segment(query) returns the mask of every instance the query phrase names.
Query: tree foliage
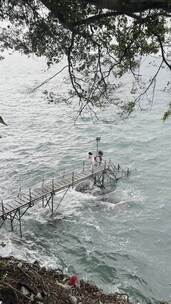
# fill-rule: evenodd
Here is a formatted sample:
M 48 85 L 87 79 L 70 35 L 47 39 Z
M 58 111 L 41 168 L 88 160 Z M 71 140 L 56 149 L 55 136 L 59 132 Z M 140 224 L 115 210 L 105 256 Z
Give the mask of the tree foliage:
M 116 85 L 113 79 L 122 76 L 125 72 L 130 71 L 134 74 L 139 56 L 154 54 L 161 50 L 163 62 L 171 69 L 171 66 L 165 56 L 164 45 L 170 35 L 167 19 L 171 16 L 170 12 L 171 8 L 171 1 L 159 0 L 130 0 L 126 1 L 110 0 L 92 0 L 88 1 L 84 0 L 29 0 L 25 1 L 21 0 L 3 0 L 0 6 L 0 20 L 5 22 L 1 23 L 0 42 L 0 50 L 9 49 L 17 50 L 26 54 L 33 53 L 38 56 L 45 56 L 49 66 L 55 63 L 59 63 L 65 56 L 67 59 L 68 71 L 72 87 L 70 93 L 70 97 L 76 96 L 80 101 L 80 114 L 86 106 L 91 107 L 95 106 L 102 107 L 108 102 L 112 102 L 112 98 Z M 129 115 L 134 109 L 136 102 L 126 105 L 125 110 Z

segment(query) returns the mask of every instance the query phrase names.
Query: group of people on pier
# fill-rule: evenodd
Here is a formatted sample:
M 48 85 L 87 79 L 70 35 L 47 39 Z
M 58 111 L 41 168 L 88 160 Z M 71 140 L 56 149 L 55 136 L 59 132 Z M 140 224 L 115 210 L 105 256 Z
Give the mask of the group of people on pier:
M 95 166 L 100 166 L 102 164 L 103 160 L 103 153 L 100 149 L 95 156 L 94 156 L 92 152 L 88 152 L 88 158 L 91 164 L 91 168 L 93 168 Z

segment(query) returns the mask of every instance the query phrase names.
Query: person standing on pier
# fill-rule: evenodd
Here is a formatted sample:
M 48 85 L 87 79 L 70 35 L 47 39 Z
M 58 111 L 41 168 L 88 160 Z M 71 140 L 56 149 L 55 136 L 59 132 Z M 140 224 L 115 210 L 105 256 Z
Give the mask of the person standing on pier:
M 103 153 L 100 149 L 94 159 L 96 164 L 100 166 L 102 164 L 103 158 Z
M 90 162 L 91 166 L 92 171 L 94 167 L 94 157 L 92 152 L 88 152 L 88 158 Z

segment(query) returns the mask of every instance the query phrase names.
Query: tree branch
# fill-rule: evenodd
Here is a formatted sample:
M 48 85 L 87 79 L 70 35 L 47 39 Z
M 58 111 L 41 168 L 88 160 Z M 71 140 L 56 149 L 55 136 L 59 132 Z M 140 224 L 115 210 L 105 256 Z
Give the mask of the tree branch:
M 160 46 L 162 56 L 163 60 L 165 63 L 169 68 L 171 71 L 171 63 L 170 65 L 166 59 L 164 50 L 162 42 L 160 37 L 159 34 L 155 33 L 153 34 L 156 36 Z
M 170 11 L 171 7 L 171 4 L 169 0 L 131 0 L 127 1 L 123 0 L 87 0 L 87 2 L 92 4 L 98 7 L 103 9 L 116 10 L 121 10 L 125 12 L 140 12 L 151 9 L 162 9 L 168 11 Z M 81 0 L 84 1 L 86 0 Z
M 148 91 L 155 80 L 161 69 L 163 64 L 163 59 L 159 66 L 156 72 L 152 78 L 149 84 L 145 90 L 144 89 L 143 93 L 140 94 L 134 101 L 135 104 L 139 102 L 141 99 L 141 97 L 145 95 Z
M 40 84 L 34 88 L 32 89 L 30 93 L 33 93 L 34 92 L 39 88 L 54 78 L 61 73 L 64 69 L 68 67 L 68 65 L 65 66 L 59 71 L 49 78 L 44 81 Z

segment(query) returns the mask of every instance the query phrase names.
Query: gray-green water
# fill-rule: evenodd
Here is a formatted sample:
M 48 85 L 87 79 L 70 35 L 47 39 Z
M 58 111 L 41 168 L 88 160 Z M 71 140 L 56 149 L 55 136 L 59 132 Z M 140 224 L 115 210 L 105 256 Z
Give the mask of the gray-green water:
M 23 218 L 24 236 L 22 241 L 17 234 L 9 232 L 9 227 L 5 227 L 0 230 L 0 239 L 6 243 L 6 247 L 0 249 L 0 255 L 12 255 L 31 261 L 37 259 L 43 264 L 54 267 L 60 266 L 69 273 L 79 273 L 80 277 L 95 283 L 109 292 L 118 291 L 128 293 L 131 298 L 142 303 L 149 303 L 149 301 L 166 300 L 171 299 L 171 158 L 171 136 L 170 132 L 171 120 L 162 123 L 161 118 L 170 100 L 171 86 L 166 84 L 171 80 L 170 73 L 166 68 L 162 70 L 157 82 L 155 101 L 151 112 L 140 112 L 135 114 L 129 120 L 112 122 L 115 116 L 112 110 L 112 106 L 106 108 L 100 115 L 101 120 L 93 122 L 88 115 L 74 124 L 74 106 L 70 107 L 62 103 L 48 104 L 41 92 L 45 89 L 55 88 L 60 100 L 67 88 L 67 78 L 64 83 L 61 76 L 34 94 L 28 94 L 28 90 L 55 72 L 55 68 L 51 71 L 44 72 L 45 66 L 44 61 L 33 58 L 28 59 L 15 54 L 0 63 L 0 113 L 9 126 L 0 128 L 0 185 L 1 199 L 7 197 L 22 185 L 26 188 L 38 183 L 43 177 L 47 178 L 54 177 L 59 168 L 74 164 L 86 158 L 87 152 L 96 148 L 94 138 L 101 136 L 101 148 L 105 153 L 106 158 L 111 158 L 114 163 L 119 163 L 124 167 L 131 168 L 131 175 L 129 179 L 119 182 L 115 191 L 104 198 L 95 197 L 90 194 L 82 194 L 72 190 L 68 193 L 59 210 L 61 221 L 58 213 L 53 218 L 49 216 L 49 211 L 36 206 Z M 151 71 L 157 69 L 160 59 L 153 59 L 145 61 L 144 66 L 145 76 L 150 75 Z M 121 87 L 117 94 L 124 99 L 128 98 L 128 86 L 131 82 L 128 74 L 125 86 Z

